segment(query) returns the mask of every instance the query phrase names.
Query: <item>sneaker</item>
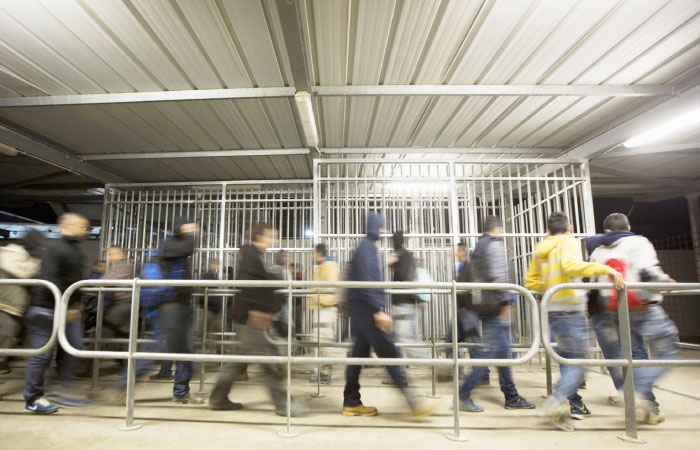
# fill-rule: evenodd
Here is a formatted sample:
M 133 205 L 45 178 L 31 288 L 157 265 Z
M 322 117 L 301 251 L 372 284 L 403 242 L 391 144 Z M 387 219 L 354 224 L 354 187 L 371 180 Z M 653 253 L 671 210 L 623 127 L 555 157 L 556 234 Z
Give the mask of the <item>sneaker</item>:
M 292 399 L 290 411 L 290 417 L 299 417 L 308 414 L 308 409 L 304 403 L 298 400 Z M 287 406 L 288 405 L 284 404 L 277 407 L 274 413 L 279 416 L 287 416 Z
M 332 383 L 332 376 L 327 374 L 321 374 L 320 379 L 320 384 L 325 385 L 331 385 Z M 309 379 L 309 383 L 316 384 L 319 382 L 319 378 L 316 374 Z
M 570 407 L 570 418 L 578 420 L 583 420 L 585 416 L 591 415 L 591 412 L 584 403 L 577 405 L 572 404 Z
M 567 404 L 562 402 L 560 405 L 554 408 L 549 410 L 545 410 L 545 414 L 549 416 L 550 422 L 557 428 L 563 431 L 570 432 L 575 431 L 575 427 L 571 423 L 566 420 Z
M 484 408 L 480 405 L 476 405 L 471 399 L 472 398 L 469 398 L 465 400 L 460 400 L 459 405 L 459 407 L 460 411 L 473 412 L 483 412 Z
M 194 396 L 193 394 L 189 393 L 179 398 L 173 398 L 173 402 L 185 404 L 195 404 L 197 405 L 205 403 L 204 399 L 200 397 Z
M 444 402 L 437 400 L 430 401 L 424 401 L 418 405 L 412 408 L 411 417 L 413 419 L 420 419 L 430 415 L 437 411 L 443 406 Z
M 657 425 L 665 421 L 665 417 L 657 408 L 654 410 L 649 410 L 645 411 L 644 417 L 645 423 L 652 425 Z
M 48 414 L 56 412 L 58 409 L 58 407 L 49 403 L 46 399 L 39 399 L 30 404 L 26 404 L 24 410 L 27 412 L 38 414 Z
M 608 403 L 615 406 L 620 406 L 624 405 L 624 395 L 622 391 L 618 391 L 616 390 L 607 397 Z
M 368 407 L 361 404 L 358 406 L 352 407 L 344 406 L 343 408 L 342 415 L 350 417 L 353 416 L 375 416 L 379 413 L 376 407 Z
M 210 400 L 210 409 L 214 411 L 222 411 L 239 410 L 243 409 L 243 405 L 241 403 L 233 402 L 226 398 L 226 401 L 222 403 L 218 404 L 213 403 L 212 404 Z
M 174 378 L 174 376 L 172 374 L 168 375 L 162 374 L 160 372 L 150 376 L 149 379 L 152 380 L 156 381 L 157 380 L 173 380 Z
M 534 409 L 536 404 L 529 402 L 524 398 L 519 396 L 513 399 L 505 401 L 505 409 L 513 410 L 514 409 Z

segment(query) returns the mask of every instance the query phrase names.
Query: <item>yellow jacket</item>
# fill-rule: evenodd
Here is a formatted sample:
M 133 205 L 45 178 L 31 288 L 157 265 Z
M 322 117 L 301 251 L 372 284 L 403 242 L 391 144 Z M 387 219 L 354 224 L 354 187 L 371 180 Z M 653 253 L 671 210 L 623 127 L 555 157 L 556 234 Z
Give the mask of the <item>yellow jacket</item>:
M 327 260 L 316 266 L 313 281 L 338 281 L 339 277 L 339 268 L 338 263 L 332 260 Z M 312 301 L 311 304 L 313 308 L 317 308 L 320 300 L 321 308 L 328 308 L 337 306 L 338 302 L 338 294 L 315 294 L 310 297 Z
M 535 246 L 535 252 L 526 277 L 526 287 L 531 290 L 542 293 L 554 286 L 562 283 L 577 282 L 577 278 L 608 274 L 609 268 L 601 264 L 584 262 L 582 256 L 580 243 L 573 237 L 567 234 L 562 234 L 548 237 Z M 551 298 L 549 311 L 585 311 L 587 306 L 584 291 L 578 290 L 560 290 Z

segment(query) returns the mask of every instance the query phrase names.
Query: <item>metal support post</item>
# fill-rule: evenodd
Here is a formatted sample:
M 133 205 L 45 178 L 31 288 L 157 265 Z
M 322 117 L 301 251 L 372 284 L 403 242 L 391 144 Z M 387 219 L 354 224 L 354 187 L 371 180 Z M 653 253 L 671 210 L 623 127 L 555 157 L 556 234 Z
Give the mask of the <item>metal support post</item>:
M 454 425 L 454 429 L 453 433 L 445 433 L 444 435 L 447 439 L 455 441 L 464 442 L 468 441 L 467 436 L 460 436 L 459 415 L 460 411 L 459 390 L 459 376 L 457 332 L 457 298 L 456 281 L 453 279 L 452 286 L 451 301 L 450 301 L 452 313 L 452 338 L 453 366 L 453 403 Z
M 286 430 L 277 434 L 281 437 L 290 438 L 299 436 L 299 432 L 291 429 L 291 370 L 292 342 L 292 328 L 294 323 L 292 315 L 293 299 L 293 288 L 291 280 L 289 280 L 288 288 L 288 308 L 287 312 L 288 317 L 287 350 L 287 370 L 286 411 Z
M 429 311 L 430 317 L 431 341 L 431 356 L 433 359 L 437 358 L 436 341 L 436 330 L 435 307 L 435 303 L 433 297 L 433 292 L 431 289 L 429 300 L 430 298 L 430 307 Z M 435 365 L 430 368 L 432 373 L 431 380 L 431 394 L 425 397 L 432 398 L 441 398 L 436 392 L 437 376 Z
M 318 302 L 317 307 L 317 344 L 315 350 L 315 356 L 318 358 L 320 355 L 320 328 L 321 330 L 320 315 L 321 308 L 320 303 L 320 288 L 317 295 Z M 311 397 L 318 398 L 325 397 L 325 394 L 320 393 L 321 377 L 321 364 L 319 363 L 316 368 L 317 386 L 317 392 L 312 394 L 311 393 Z
M 624 383 L 625 421 L 626 434 L 617 436 L 623 441 L 635 443 L 646 443 L 645 440 L 638 438 L 637 433 L 635 401 L 634 378 L 631 338 L 630 321 L 627 293 L 627 288 L 617 291 L 618 299 L 618 312 L 619 330 L 622 358 L 627 361 L 627 365 L 622 367 Z
M 551 395 L 553 390 L 552 375 L 552 366 L 551 359 L 548 354 L 545 353 L 545 357 L 546 379 L 546 386 L 547 396 Z
M 139 278 L 134 278 L 132 285 L 132 299 L 130 325 L 129 342 L 127 364 L 127 381 L 126 404 L 126 423 L 118 428 L 122 431 L 131 431 L 141 428 L 142 424 L 134 424 L 134 408 L 135 386 L 135 369 L 136 361 L 132 358 L 137 349 L 137 339 L 138 325 L 140 288 L 138 284 Z
M 202 353 L 206 353 L 207 351 L 206 345 L 207 341 L 207 331 L 208 309 L 208 293 L 209 289 L 205 287 L 204 296 L 203 321 L 202 344 Z M 204 383 L 206 375 L 206 363 L 200 363 L 200 377 L 199 390 L 198 394 L 202 395 L 208 393 L 208 391 L 204 389 Z
M 102 337 L 102 325 L 104 313 L 104 297 L 102 287 L 100 287 L 98 293 L 97 311 L 95 333 L 95 351 L 100 351 L 100 341 Z M 101 360 L 98 358 L 93 359 L 92 378 L 90 390 L 98 390 L 97 383 L 99 377 L 100 363 Z

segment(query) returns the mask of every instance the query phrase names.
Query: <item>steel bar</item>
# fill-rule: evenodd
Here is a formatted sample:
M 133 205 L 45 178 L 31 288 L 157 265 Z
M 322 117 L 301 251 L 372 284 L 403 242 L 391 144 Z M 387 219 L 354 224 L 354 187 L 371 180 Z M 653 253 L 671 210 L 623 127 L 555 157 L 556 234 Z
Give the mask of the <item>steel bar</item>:
M 95 154 L 87 154 L 79 156 L 82 161 L 126 160 L 151 159 L 166 159 L 189 158 L 246 157 L 275 156 L 285 156 L 306 155 L 310 155 L 310 150 L 305 148 L 279 148 L 281 149 L 227 150 L 178 151 L 170 152 L 129 153 Z M 199 184 L 195 182 L 190 184 Z
M 477 85 L 354 85 L 332 86 L 312 86 L 312 92 L 320 96 L 444 96 L 556 96 L 560 95 L 575 96 L 626 97 L 658 96 L 660 95 L 673 96 L 680 94 L 683 86 L 663 85 L 492 85 L 481 84 Z
M 627 287 L 617 291 L 618 297 L 618 316 L 621 353 L 622 358 L 626 360 L 628 364 L 622 367 L 624 386 L 623 384 L 624 397 L 626 434 L 622 439 L 638 440 L 636 423 L 635 408 L 636 401 L 635 397 L 634 378 L 631 336 L 630 314 L 628 304 Z
M 324 147 L 319 149 L 322 154 L 331 155 L 376 154 L 381 155 L 394 154 L 428 154 L 451 155 L 475 155 L 490 154 L 505 155 L 503 154 L 518 155 L 526 154 L 535 155 L 557 155 L 565 151 L 565 148 L 547 147 L 346 147 L 326 148 Z

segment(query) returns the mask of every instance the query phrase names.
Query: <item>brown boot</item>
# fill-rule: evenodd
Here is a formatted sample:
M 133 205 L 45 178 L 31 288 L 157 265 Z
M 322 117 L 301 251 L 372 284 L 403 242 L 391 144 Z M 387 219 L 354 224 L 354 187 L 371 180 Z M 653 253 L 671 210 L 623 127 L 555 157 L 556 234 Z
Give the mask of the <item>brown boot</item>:
M 347 417 L 356 416 L 377 416 L 378 412 L 377 408 L 373 407 L 367 407 L 361 404 L 361 405 L 353 407 L 344 407 L 342 412 L 343 416 L 349 416 Z

